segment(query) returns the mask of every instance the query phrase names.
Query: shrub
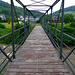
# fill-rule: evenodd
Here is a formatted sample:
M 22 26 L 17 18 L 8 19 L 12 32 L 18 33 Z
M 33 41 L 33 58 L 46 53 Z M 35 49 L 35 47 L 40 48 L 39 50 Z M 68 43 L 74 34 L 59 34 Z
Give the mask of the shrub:
M 75 28 L 75 22 L 72 22 L 70 25 L 70 26 Z
M 15 25 L 15 30 L 19 28 L 20 28 L 20 26 L 17 22 Z
M 40 23 L 40 20 L 37 20 L 36 23 Z
M 65 14 L 64 17 L 64 23 L 69 23 L 74 21 L 73 15 L 71 14 Z
M 75 28 L 65 25 L 63 29 L 65 30 L 63 30 L 64 32 L 65 33 L 75 38 Z M 68 45 L 75 45 L 75 41 L 64 35 L 63 36 L 63 42 L 67 44 Z M 55 31 L 55 34 L 60 38 L 61 37 L 61 33 L 57 31 L 56 31 L 53 29 L 52 30 L 53 34 L 54 32 Z M 47 28 L 48 30 L 47 30 L 47 31 L 50 37 L 50 31 L 49 31 L 50 29 L 49 28 L 50 28 L 50 26 L 46 26 L 49 27 Z M 57 25 L 56 29 L 61 30 L 61 26 L 59 25 Z M 57 40 L 55 36 L 52 37 L 54 38 L 52 39 Z M 60 41 L 58 41 L 58 42 L 60 46 Z
M 63 29 L 64 33 L 65 33 L 75 38 L 75 28 L 67 26 L 64 26 L 64 31 Z M 73 40 L 68 37 L 64 35 L 63 36 L 63 42 L 67 44 L 68 45 L 74 45 L 75 43 Z M 58 34 L 57 34 L 58 36 L 60 35 Z M 60 26 L 59 29 L 60 31 Z
M 0 24 L 0 28 L 5 29 L 6 28 L 4 24 Z
M 29 29 L 29 22 L 27 20 L 25 23 L 27 29 Z
M 52 27 L 54 27 L 56 25 L 52 23 Z M 50 25 L 51 25 L 51 23 L 47 23 Z

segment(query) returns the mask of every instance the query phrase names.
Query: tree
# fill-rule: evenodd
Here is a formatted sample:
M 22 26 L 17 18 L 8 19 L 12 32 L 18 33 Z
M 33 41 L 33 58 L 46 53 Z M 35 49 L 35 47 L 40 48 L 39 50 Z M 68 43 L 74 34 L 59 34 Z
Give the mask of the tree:
M 0 16 L 0 21 L 1 23 L 2 19 Z
M 40 20 L 37 20 L 36 23 L 40 23 Z
M 11 20 L 11 19 L 7 14 L 6 16 L 6 20 L 8 23 L 9 25 Z
M 69 23 L 74 21 L 74 18 L 72 14 L 65 14 L 64 17 L 64 23 Z

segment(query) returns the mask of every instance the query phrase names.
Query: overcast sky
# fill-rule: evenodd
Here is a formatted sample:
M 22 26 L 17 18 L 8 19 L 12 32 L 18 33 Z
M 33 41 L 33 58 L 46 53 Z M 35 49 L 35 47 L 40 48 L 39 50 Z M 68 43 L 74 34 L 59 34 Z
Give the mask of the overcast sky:
M 75 5 L 75 0 L 65 0 L 65 8 L 71 6 Z M 55 0 L 46 0 L 41 3 L 43 3 L 48 5 L 52 5 L 54 1 L 57 1 Z M 55 7 L 54 5 L 53 12 L 59 10 L 61 3 L 62 0 L 60 0 L 60 1 Z M 35 2 L 28 0 L 19 0 L 22 1 L 24 5 L 28 5 Z M 32 9 L 33 8 L 38 10 L 39 8 L 39 10 L 42 9 L 43 11 L 43 9 L 47 10 L 49 8 L 47 7 L 29 7 L 27 8 Z M 17 6 L 21 6 L 15 1 L 17 0 L 13 0 L 15 5 Z M 10 3 L 11 0 L 1 0 L 9 3 Z M 34 0 L 37 1 L 42 1 L 40 0 Z M 37 3 L 37 5 L 41 5 L 39 4 Z

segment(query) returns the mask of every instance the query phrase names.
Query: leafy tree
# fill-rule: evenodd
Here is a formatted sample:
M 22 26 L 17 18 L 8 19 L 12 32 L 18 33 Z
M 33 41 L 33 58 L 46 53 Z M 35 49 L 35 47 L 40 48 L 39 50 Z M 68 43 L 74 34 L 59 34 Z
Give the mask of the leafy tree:
M 1 16 L 0 19 L 1 20 L 2 20 Z
M 37 20 L 36 23 L 40 23 L 40 20 Z
M 10 8 L 10 4 L 1 0 L 0 1 L 0 14 L 10 15 L 11 11 Z M 20 15 L 23 15 L 23 8 L 16 6 L 15 7 L 18 17 Z M 37 16 L 37 17 L 42 15 L 42 13 L 38 11 L 35 11 L 31 10 L 32 13 L 36 16 Z M 27 16 L 29 13 L 27 13 L 27 9 L 25 12 Z
M 70 25 L 70 26 L 75 28 L 75 22 L 72 22 Z
M 6 16 L 6 20 L 8 23 L 9 25 L 11 20 L 11 19 L 7 14 Z
M 0 21 L 1 23 L 2 19 L 0 16 Z
M 72 14 L 65 14 L 64 17 L 64 23 L 69 23 L 74 21 L 74 18 Z

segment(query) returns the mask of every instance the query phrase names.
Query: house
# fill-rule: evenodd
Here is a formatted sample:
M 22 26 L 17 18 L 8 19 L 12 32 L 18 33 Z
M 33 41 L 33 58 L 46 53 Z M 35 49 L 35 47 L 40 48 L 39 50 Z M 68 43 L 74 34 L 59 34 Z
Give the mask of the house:
M 3 20 L 6 19 L 5 15 L 4 14 L 0 14 L 0 18 Z
M 28 17 L 30 21 L 34 21 L 34 17 L 32 16 L 27 16 L 26 14 L 25 19 L 25 21 L 28 21 Z M 24 17 L 23 16 L 19 16 L 18 20 L 24 20 Z M 39 18 L 35 18 L 35 21 L 39 20 Z
M 25 21 L 28 21 L 28 17 L 30 21 L 34 21 L 34 20 L 33 16 L 26 16 L 25 19 Z
M 25 18 L 24 17 L 20 15 L 19 18 L 21 19 Z
M 24 17 L 20 15 L 18 19 L 19 20 L 24 20 Z
M 52 17 L 52 21 L 53 23 L 57 22 L 57 17 L 55 16 Z M 58 18 L 58 21 L 60 21 L 60 18 Z M 50 20 L 51 22 L 51 18 L 50 16 Z
M 29 16 L 29 19 L 30 21 L 34 21 L 34 17 L 33 16 Z M 26 16 L 25 21 L 28 21 L 28 16 Z M 35 21 L 39 20 L 39 16 L 38 18 L 35 18 Z
M 25 19 L 25 21 L 28 21 L 28 16 L 26 16 Z
M 38 17 L 34 19 L 36 20 L 35 21 L 39 20 L 39 17 Z
M 34 17 L 32 16 L 29 17 L 30 21 L 34 21 Z

